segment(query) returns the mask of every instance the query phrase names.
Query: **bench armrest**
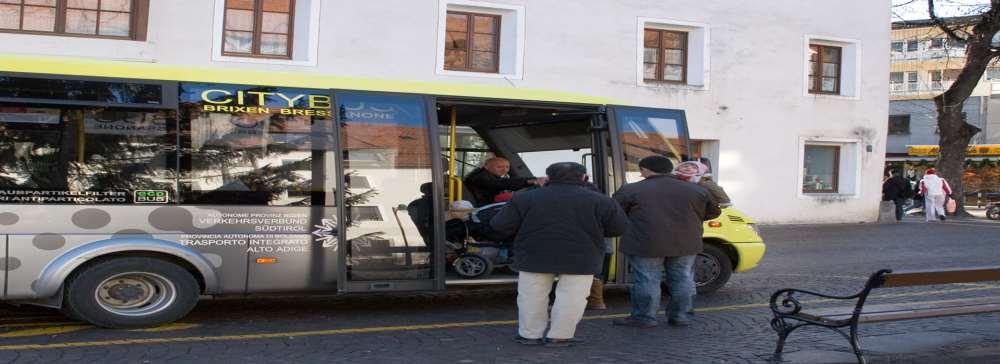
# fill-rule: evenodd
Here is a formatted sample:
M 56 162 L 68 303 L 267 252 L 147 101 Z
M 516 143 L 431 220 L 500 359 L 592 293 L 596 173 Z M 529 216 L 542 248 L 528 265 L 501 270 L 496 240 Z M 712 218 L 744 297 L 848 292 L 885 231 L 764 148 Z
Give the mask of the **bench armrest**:
M 857 293 L 852 295 L 844 296 L 828 294 L 801 289 L 789 288 L 779 290 L 773 293 L 770 299 L 769 305 L 776 319 L 798 315 L 802 310 L 802 305 L 797 296 L 798 295 L 808 295 L 826 299 L 841 300 L 857 300 L 855 304 L 854 316 L 859 315 L 868 295 L 872 289 L 881 286 L 885 280 L 884 275 L 890 273 L 892 270 L 884 269 L 878 271 L 870 276 L 864 287 Z
M 848 296 L 841 296 L 821 293 L 802 289 L 786 288 L 777 291 L 773 293 L 770 299 L 769 305 L 772 311 L 776 314 L 789 315 L 793 315 L 798 313 L 802 310 L 802 306 L 796 295 L 801 294 L 815 296 L 821 298 L 841 300 L 850 300 L 859 298 L 864 291 Z

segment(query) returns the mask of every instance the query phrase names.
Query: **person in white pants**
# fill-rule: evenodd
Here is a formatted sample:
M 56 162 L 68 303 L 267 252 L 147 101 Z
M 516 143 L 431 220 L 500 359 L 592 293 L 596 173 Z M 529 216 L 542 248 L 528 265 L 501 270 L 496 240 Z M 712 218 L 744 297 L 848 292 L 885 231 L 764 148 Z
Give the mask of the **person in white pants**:
M 933 221 L 936 219 L 945 220 L 946 213 L 944 207 L 947 195 L 951 194 L 951 190 L 946 180 L 936 175 L 936 170 L 932 168 L 926 170 L 924 176 L 919 183 L 920 189 L 925 199 L 925 218 L 927 222 Z
M 577 325 L 583 316 L 595 274 L 601 274 L 606 246 L 605 238 L 622 235 L 628 227 L 627 216 L 617 203 L 608 196 L 591 189 L 586 182 L 586 168 L 578 162 L 560 162 L 546 168 L 548 181 L 543 188 L 517 193 L 489 223 L 494 231 L 504 236 L 513 236 L 513 266 L 519 272 L 517 297 L 519 325 L 515 341 L 525 345 L 568 346 L 581 342 L 575 336 Z M 556 297 L 550 316 L 548 311 L 549 295 L 557 278 Z
M 541 338 L 545 333 L 546 328 L 549 327 L 547 338 L 561 340 L 574 338 L 577 324 L 582 319 L 587 303 L 586 298 L 590 291 L 594 275 L 559 274 L 556 286 L 556 298 L 551 311 L 551 319 L 548 308 L 549 297 L 556 275 L 551 273 L 542 273 L 520 272 L 518 276 L 518 294 L 517 298 L 519 327 L 518 334 L 524 338 Z

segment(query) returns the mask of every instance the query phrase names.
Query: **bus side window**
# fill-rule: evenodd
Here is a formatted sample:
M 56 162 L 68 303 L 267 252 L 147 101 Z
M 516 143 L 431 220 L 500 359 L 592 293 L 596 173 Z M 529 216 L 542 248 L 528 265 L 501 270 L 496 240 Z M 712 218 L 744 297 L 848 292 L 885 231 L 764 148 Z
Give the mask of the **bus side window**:
M 176 160 L 176 124 L 173 112 L 124 110 L 109 108 L 66 108 L 0 107 L 0 186 L 7 191 L 0 199 L 0 203 L 47 204 L 96 204 L 173 203 L 176 198 L 174 183 Z
M 183 188 L 180 201 L 185 204 L 226 205 L 257 205 L 290 206 L 332 205 L 335 180 L 325 177 L 335 171 L 335 161 L 332 124 L 325 116 L 284 115 L 277 112 L 252 114 L 238 113 L 203 112 L 197 104 L 186 104 L 189 122 L 185 123 L 182 132 L 182 165 L 180 183 Z

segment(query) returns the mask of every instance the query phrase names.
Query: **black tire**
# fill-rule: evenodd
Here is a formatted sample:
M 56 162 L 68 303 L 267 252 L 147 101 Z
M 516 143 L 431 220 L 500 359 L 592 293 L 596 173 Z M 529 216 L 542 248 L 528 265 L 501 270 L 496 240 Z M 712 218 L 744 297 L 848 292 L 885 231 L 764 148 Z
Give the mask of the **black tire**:
M 700 294 L 705 294 L 713 292 L 723 287 L 729 280 L 733 272 L 733 265 L 731 260 L 724 250 L 716 245 L 705 243 L 703 252 L 697 256 L 694 268 L 694 272 L 697 291 Z
M 468 279 L 478 278 L 489 275 L 492 271 L 494 267 L 491 261 L 483 256 L 478 254 L 464 254 L 456 258 L 453 263 L 453 267 L 456 273 L 463 278 Z
M 121 257 L 96 262 L 82 267 L 71 276 L 66 283 L 63 308 L 71 316 L 101 327 L 114 328 L 137 328 L 154 326 L 175 321 L 189 313 L 197 303 L 200 291 L 198 282 L 192 274 L 176 264 L 164 260 L 144 257 Z
M 986 214 L 987 218 L 993 220 L 1000 220 L 1000 206 L 992 206 L 987 209 Z

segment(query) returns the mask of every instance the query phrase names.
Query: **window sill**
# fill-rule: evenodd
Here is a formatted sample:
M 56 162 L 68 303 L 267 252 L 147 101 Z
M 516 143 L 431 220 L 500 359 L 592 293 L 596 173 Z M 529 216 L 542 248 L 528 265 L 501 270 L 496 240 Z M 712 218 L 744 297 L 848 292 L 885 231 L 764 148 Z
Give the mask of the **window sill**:
M 522 78 L 520 75 L 504 73 L 490 73 L 486 72 L 464 71 L 459 71 L 439 69 L 437 71 L 437 75 L 448 76 L 470 77 L 479 78 L 508 79 L 516 79 L 520 80 Z
M 681 90 L 704 91 L 708 91 L 709 89 L 707 85 L 698 85 L 683 83 L 664 81 L 644 80 L 638 84 L 638 86 L 647 88 L 656 89 L 677 89 Z
M 834 198 L 837 199 L 856 199 L 860 198 L 860 195 L 853 193 L 824 192 L 803 192 L 799 191 L 799 199 L 805 199 L 822 200 Z
M 316 60 L 298 60 L 278 58 L 262 58 L 235 56 L 215 55 L 211 58 L 213 62 L 242 63 L 263 64 L 280 65 L 316 67 L 317 63 Z
M 41 36 L 86 39 L 109 40 L 119 41 L 130 41 L 143 42 L 146 40 L 138 40 L 131 36 L 112 36 L 93 34 L 63 33 L 38 31 L 27 31 L 2 29 L 0 30 L 0 34 L 24 35 L 29 36 Z
M 861 99 L 857 96 L 844 95 L 838 94 L 810 93 L 806 93 L 805 96 L 818 99 L 833 99 L 848 100 L 852 100 L 856 101 Z

